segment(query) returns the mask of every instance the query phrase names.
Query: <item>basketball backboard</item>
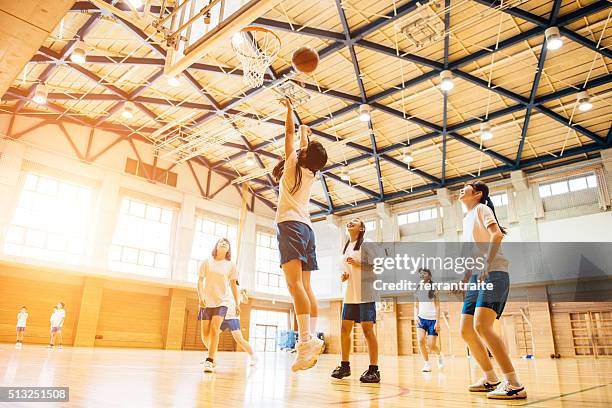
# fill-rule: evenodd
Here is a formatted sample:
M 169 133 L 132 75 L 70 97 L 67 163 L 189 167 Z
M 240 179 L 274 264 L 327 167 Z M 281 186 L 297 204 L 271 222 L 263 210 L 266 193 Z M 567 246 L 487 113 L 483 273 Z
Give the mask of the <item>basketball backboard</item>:
M 238 31 L 243 28 L 278 4 L 281 0 L 176 0 L 170 12 L 159 18 L 153 25 L 164 34 L 168 45 L 168 52 L 164 69 L 164 73 L 169 76 L 175 76 L 203 57 L 207 52 L 223 45 L 230 46 L 231 36 Z

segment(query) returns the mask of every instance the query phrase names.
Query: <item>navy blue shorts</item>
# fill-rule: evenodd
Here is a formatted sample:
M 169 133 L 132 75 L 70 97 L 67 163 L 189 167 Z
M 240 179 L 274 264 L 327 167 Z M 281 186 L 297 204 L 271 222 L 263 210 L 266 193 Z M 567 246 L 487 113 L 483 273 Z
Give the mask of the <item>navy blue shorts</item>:
M 417 326 L 418 329 L 422 329 L 426 331 L 427 335 L 432 336 L 438 336 L 438 334 L 435 329 L 436 320 L 425 319 L 420 317 L 418 317 L 419 322 Z
M 344 304 L 342 311 L 342 320 L 350 320 L 354 321 L 358 323 L 365 322 L 376 322 L 376 311 L 375 302 L 369 302 L 371 303 L 349 304 Z
M 280 266 L 292 260 L 298 259 L 302 262 L 302 271 L 309 271 L 318 270 L 316 257 L 315 236 L 313 230 L 307 224 L 297 221 L 285 221 L 277 224 L 277 236 L 280 255 Z
M 213 316 L 221 316 L 225 317 L 227 313 L 228 309 L 226 306 L 219 306 L 221 307 L 209 308 L 199 308 L 199 312 L 198 315 L 197 320 L 211 320 Z
M 484 283 L 493 283 L 493 290 L 467 290 L 465 297 L 462 312 L 464 314 L 474 315 L 476 307 L 485 307 L 494 310 L 497 314 L 497 320 L 501 317 L 503 311 L 508 297 L 510 281 L 508 272 L 494 271 L 489 273 Z M 478 283 L 478 274 L 473 274 L 470 279 L 471 283 Z
M 232 331 L 240 330 L 240 320 L 238 319 L 227 319 L 222 322 L 222 323 L 219 330 L 223 331 L 227 330 Z

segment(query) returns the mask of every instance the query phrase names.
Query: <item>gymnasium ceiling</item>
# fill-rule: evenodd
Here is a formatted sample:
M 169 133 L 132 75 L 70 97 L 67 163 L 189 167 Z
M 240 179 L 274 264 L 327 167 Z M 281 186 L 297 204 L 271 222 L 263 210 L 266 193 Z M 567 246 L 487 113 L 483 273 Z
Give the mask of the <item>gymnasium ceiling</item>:
M 317 49 L 322 60 L 313 76 L 299 74 L 293 78 L 302 83 L 309 99 L 297 108 L 298 121 L 313 127 L 315 137 L 326 146 L 330 159 L 313 191 L 311 210 L 314 215 L 353 211 L 384 201 L 396 202 L 429 193 L 438 187 L 458 185 L 473 178 L 498 179 L 519 168 L 530 171 L 593 157 L 600 150 L 612 146 L 611 3 L 604 0 L 513 0 L 504 2 L 485 0 L 392 1 L 388 0 L 285 0 L 254 23 L 276 31 L 282 40 L 281 52 L 269 71 L 263 88 L 251 89 L 243 83 L 240 65 L 229 45 L 215 50 L 181 74 L 179 86 L 169 86 L 162 72 L 167 47 L 126 21 L 85 1 L 78 1 L 24 69 L 2 100 L 1 111 L 13 113 L 52 116 L 147 139 L 157 130 L 190 115 L 180 126 L 197 130 L 240 124 L 229 140 L 207 147 L 194 160 L 229 178 L 244 182 L 262 201 L 273 207 L 278 196 L 268 174 L 282 153 L 283 117 L 272 88 L 293 72 L 290 62 L 292 51 L 305 44 Z M 545 28 L 559 27 L 564 46 L 557 50 L 545 50 Z M 88 45 L 87 63 L 74 65 L 69 58 L 78 37 Z M 422 44 L 415 44 L 411 25 L 420 18 L 431 34 Z M 44 82 L 49 90 L 47 105 L 38 105 L 31 101 L 36 83 Z M 439 73 L 446 68 L 453 73 L 455 88 L 446 93 L 439 89 Z M 589 93 L 594 107 L 585 113 L 577 109 L 576 96 L 581 90 Z M 357 109 L 364 102 L 372 107 L 371 122 L 358 121 Z M 481 141 L 480 124 L 488 120 L 494 132 L 493 140 Z M 127 120 L 120 114 L 126 100 L 137 108 L 133 119 Z M 245 159 L 248 151 L 255 152 L 255 166 L 248 166 Z M 402 160 L 407 152 L 415 159 L 409 166 Z M 129 10 L 126 4 L 113 2 L 118 9 Z M 341 178 L 343 167 L 351 180 Z

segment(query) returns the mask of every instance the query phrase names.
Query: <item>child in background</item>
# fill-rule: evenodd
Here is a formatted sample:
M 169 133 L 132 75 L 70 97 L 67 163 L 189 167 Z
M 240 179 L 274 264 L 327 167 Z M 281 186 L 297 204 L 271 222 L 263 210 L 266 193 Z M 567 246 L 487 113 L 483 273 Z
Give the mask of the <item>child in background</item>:
M 54 311 L 50 318 L 51 328 L 51 334 L 49 346 L 48 345 L 49 349 L 53 349 L 55 340 L 59 335 L 59 342 L 58 347 L 60 350 L 63 348 L 62 343 L 62 328 L 66 315 L 63 302 L 59 302 L 56 306 Z
M 17 315 L 16 336 L 17 336 L 15 349 L 21 349 L 22 347 L 24 334 L 26 326 L 26 322 L 28 317 L 27 308 L 23 305 L 21 309 Z
M 443 358 L 437 343 L 438 336 L 440 331 L 440 303 L 435 290 L 429 290 L 419 290 L 415 293 L 414 312 L 414 318 L 417 328 L 417 339 L 422 357 L 424 361 L 423 372 L 431 372 L 431 366 L 429 362 L 429 352 L 437 354 L 437 362 L 439 370 L 443 368 Z M 425 268 L 420 268 L 419 272 L 422 284 L 433 284 L 431 271 Z

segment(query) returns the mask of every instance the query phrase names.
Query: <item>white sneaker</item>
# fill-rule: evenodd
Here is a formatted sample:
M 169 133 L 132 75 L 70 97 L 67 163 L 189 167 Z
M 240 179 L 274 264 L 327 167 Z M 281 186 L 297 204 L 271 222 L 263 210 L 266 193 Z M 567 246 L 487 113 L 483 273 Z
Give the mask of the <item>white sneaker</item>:
M 20 349 L 21 347 L 20 348 L 20 344 L 18 341 L 15 345 L 15 349 Z
M 437 365 L 438 369 L 440 369 L 444 368 L 444 365 L 443 356 L 444 355 L 440 354 L 437 359 Z
M 487 378 L 482 378 L 477 382 L 468 386 L 468 388 L 470 392 L 490 392 L 494 390 L 500 385 L 500 381 L 494 382 L 489 382 L 485 379 Z
M 324 342 L 316 337 L 312 337 L 309 341 L 305 342 L 299 341 L 296 346 L 297 354 L 291 368 L 294 372 L 311 368 L 316 364 L 319 355 L 323 350 Z
M 256 355 L 252 355 L 251 357 L 250 355 L 250 359 L 249 364 L 250 366 L 254 366 L 256 365 L 258 360 Z
M 205 361 L 203 371 L 206 372 L 213 373 L 215 368 L 213 363 L 209 361 Z
M 508 381 L 504 381 L 493 391 L 492 391 L 487 394 L 487 398 L 494 399 L 523 399 L 527 397 L 527 394 L 523 386 L 518 387 L 516 386 L 510 385 Z
M 63 348 L 62 344 L 61 346 L 60 344 L 58 347 L 58 350 L 62 350 Z
M 431 366 L 429 362 L 425 362 L 422 369 L 422 372 L 431 372 L 432 370 Z

